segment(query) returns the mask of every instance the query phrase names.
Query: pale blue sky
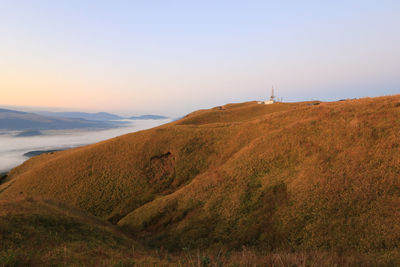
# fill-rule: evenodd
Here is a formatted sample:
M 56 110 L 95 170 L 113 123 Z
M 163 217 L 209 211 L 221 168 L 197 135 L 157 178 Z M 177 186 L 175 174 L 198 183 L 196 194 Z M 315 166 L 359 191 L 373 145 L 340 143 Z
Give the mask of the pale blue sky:
M 391 0 L 327 1 L 107 1 L 40 0 L 0 1 L 0 105 L 50 106 L 76 109 L 134 113 L 161 113 L 173 116 L 180 115 L 201 108 L 206 108 L 231 102 L 239 102 L 267 98 L 272 84 L 276 87 L 277 94 L 288 102 L 314 99 L 325 100 L 394 94 L 400 93 L 400 1 Z

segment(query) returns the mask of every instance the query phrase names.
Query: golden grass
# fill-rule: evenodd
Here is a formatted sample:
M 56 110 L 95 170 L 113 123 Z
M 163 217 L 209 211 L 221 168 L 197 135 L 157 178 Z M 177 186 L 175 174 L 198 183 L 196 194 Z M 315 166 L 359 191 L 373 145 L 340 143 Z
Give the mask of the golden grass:
M 316 266 L 338 264 L 345 266 L 359 265 L 365 263 L 365 259 L 356 256 L 344 257 L 333 252 L 291 253 L 265 253 L 244 247 L 237 251 L 228 250 L 222 247 L 215 250 L 189 250 L 185 248 L 175 254 L 163 249 L 152 250 L 142 246 L 131 237 L 124 234 L 114 226 L 109 223 L 85 214 L 80 211 L 49 200 L 26 198 L 21 198 L 13 201 L 0 201 L 0 266 L 140 266 L 270 266 Z
M 29 198 L 22 198 L 12 201 L 0 201 L 0 266 L 46 266 L 57 265 L 80 266 L 110 266 L 115 265 L 130 266 L 136 263 L 156 264 L 160 262 L 156 254 L 146 250 L 136 242 L 109 223 L 87 215 L 77 210 L 52 201 Z
M 178 121 L 149 130 L 122 136 L 93 145 L 33 158 L 10 172 L 10 181 L 0 186 L 0 199 L 10 199 L 20 196 L 38 196 L 57 200 L 118 224 L 150 246 L 172 250 L 219 247 L 240 249 L 244 245 L 268 251 L 293 251 L 298 254 L 307 251 L 334 251 L 340 254 L 358 253 L 387 262 L 399 262 L 400 228 L 400 95 L 312 105 L 308 103 L 280 103 L 272 105 L 258 105 L 254 102 L 227 105 L 222 108 L 197 111 Z

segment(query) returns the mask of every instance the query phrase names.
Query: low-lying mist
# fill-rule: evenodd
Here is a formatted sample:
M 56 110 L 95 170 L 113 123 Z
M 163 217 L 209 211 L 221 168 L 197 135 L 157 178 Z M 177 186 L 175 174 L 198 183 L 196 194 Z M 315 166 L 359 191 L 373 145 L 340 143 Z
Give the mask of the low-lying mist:
M 23 155 L 30 151 L 53 150 L 62 150 L 94 143 L 128 133 L 151 128 L 171 121 L 168 118 L 163 120 L 138 120 L 130 121 L 123 127 L 104 130 L 72 130 L 42 131 L 42 135 L 26 137 L 17 137 L 18 132 L 2 132 L 0 135 L 0 173 L 6 172 L 22 163 L 29 158 Z

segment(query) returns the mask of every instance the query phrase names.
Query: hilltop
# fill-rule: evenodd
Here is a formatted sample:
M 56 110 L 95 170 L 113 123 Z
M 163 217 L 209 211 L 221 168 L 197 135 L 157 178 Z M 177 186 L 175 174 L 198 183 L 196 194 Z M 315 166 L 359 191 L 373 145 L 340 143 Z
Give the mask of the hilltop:
M 272 105 L 259 105 L 255 102 L 228 105 L 194 112 L 177 121 L 148 130 L 129 134 L 91 145 L 34 157 L 12 171 L 0 187 L 0 199 L 8 200 L 20 197 L 37 197 L 55 200 L 111 222 L 147 245 L 156 248 L 162 247 L 172 251 L 184 248 L 201 248 L 224 247 L 236 250 L 244 245 L 268 251 L 330 251 L 374 257 L 384 262 L 399 263 L 400 229 L 400 180 L 399 176 L 400 148 L 400 95 L 335 102 L 276 103 Z

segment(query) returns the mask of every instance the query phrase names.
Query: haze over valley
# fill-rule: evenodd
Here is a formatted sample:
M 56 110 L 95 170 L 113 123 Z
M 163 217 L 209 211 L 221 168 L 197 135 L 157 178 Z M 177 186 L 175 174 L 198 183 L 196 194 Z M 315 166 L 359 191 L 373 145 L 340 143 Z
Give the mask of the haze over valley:
M 128 133 L 150 128 L 163 124 L 170 121 L 167 117 L 158 115 L 145 115 L 128 118 L 108 113 L 60 112 L 47 112 L 43 111 L 35 113 L 31 113 L 5 109 L 0 109 L 0 173 L 3 173 L 20 164 L 29 158 L 23 154 L 33 151 L 42 152 L 50 150 L 62 150 L 94 143 Z

